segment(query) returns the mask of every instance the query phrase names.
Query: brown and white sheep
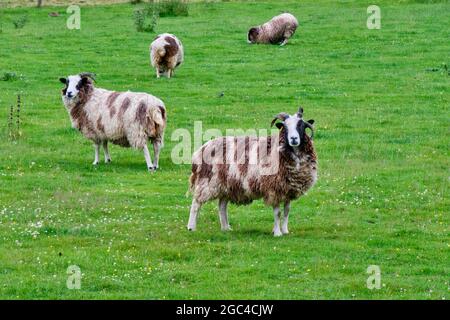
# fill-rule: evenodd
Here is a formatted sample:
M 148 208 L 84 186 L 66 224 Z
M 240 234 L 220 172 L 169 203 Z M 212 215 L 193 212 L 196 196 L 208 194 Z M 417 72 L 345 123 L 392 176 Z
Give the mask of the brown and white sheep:
M 312 137 L 305 132 L 307 128 L 313 130 L 314 120 L 303 121 L 303 110 L 301 107 L 297 114 L 290 116 L 285 113 L 279 113 L 272 122 L 272 126 L 278 118 L 281 122 L 275 123 L 280 132 L 272 136 L 260 137 L 243 136 L 237 137 L 225 137 L 217 138 L 206 143 L 194 153 L 192 161 L 192 173 L 190 177 L 190 187 L 193 197 L 188 225 L 188 230 L 195 230 L 199 211 L 204 202 L 219 199 L 219 213 L 222 230 L 231 230 L 228 222 L 227 207 L 228 202 L 239 204 L 249 204 L 254 200 L 262 198 L 266 204 L 273 207 L 275 220 L 273 233 L 276 237 L 288 233 L 288 218 L 291 201 L 298 198 L 307 192 L 315 183 L 317 179 L 317 159 L 313 144 Z M 280 229 L 280 203 L 284 203 L 284 217 L 283 224 Z
M 148 169 L 155 171 L 158 167 L 160 150 L 163 146 L 164 130 L 166 126 L 166 111 L 164 103 L 159 99 L 147 93 L 123 92 L 111 91 L 95 87 L 93 82 L 94 76 L 88 72 L 59 79 L 65 86 L 62 92 L 62 100 L 69 114 L 73 127 L 77 129 L 87 138 L 94 142 L 95 154 L 94 166 L 99 163 L 99 147 L 103 146 L 106 163 L 111 161 L 108 149 L 108 142 L 125 147 L 131 147 L 143 150 Z M 148 140 L 152 141 L 154 152 L 154 160 L 152 163 L 147 144 Z
M 293 36 L 299 24 L 296 18 L 292 14 L 288 13 L 284 13 L 274 17 L 269 21 L 260 26 L 252 27 L 248 32 L 247 39 L 248 43 L 275 44 L 279 44 L 282 46 L 287 43 L 289 38 Z
M 174 34 L 165 33 L 157 36 L 150 46 L 150 56 L 151 64 L 156 70 L 157 79 L 158 77 L 159 79 L 161 74 L 167 74 L 168 79 L 173 75 L 175 68 L 179 66 L 183 62 L 184 56 L 184 51 L 183 46 L 181 42 Z

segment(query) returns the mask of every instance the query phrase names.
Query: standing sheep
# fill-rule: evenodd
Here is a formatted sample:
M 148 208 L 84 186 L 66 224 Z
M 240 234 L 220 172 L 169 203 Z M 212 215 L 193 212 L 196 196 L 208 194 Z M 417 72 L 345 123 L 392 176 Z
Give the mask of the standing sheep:
M 111 161 L 108 149 L 108 142 L 125 147 L 131 147 L 143 150 L 148 169 L 153 170 L 158 169 L 159 154 L 163 144 L 164 130 L 166 126 L 166 111 L 164 103 L 159 99 L 147 93 L 119 92 L 96 88 L 93 83 L 93 74 L 83 73 L 59 79 L 65 86 L 62 92 L 62 100 L 69 114 L 73 127 L 78 129 L 86 138 L 94 141 L 95 155 L 94 165 L 99 164 L 99 147 L 103 146 L 106 164 Z M 148 140 L 152 141 L 154 152 L 154 160 L 152 164 L 147 144 Z
M 151 64 L 156 70 L 157 79 L 158 77 L 159 79 L 161 74 L 167 74 L 168 79 L 173 75 L 175 68 L 179 66 L 183 62 L 184 56 L 184 51 L 183 46 L 181 42 L 174 34 L 165 33 L 157 36 L 150 46 L 150 52 Z
M 279 44 L 282 46 L 287 43 L 289 38 L 293 36 L 299 24 L 296 18 L 292 14 L 288 13 L 284 13 L 274 17 L 269 21 L 260 26 L 252 27 L 248 32 L 247 41 L 252 44 L 256 43 L 267 44 L 267 43 L 274 44 Z
M 188 230 L 196 230 L 197 217 L 202 204 L 213 199 L 219 199 L 219 213 L 222 230 L 231 230 L 228 222 L 227 207 L 228 202 L 239 204 L 248 204 L 257 199 L 263 198 L 265 203 L 273 207 L 275 220 L 273 233 L 276 237 L 288 233 L 288 218 L 291 201 L 298 198 L 314 185 L 317 179 L 317 160 L 312 141 L 312 136 L 306 134 L 306 128 L 313 129 L 314 120 L 303 121 L 303 110 L 301 107 L 296 114 L 291 116 L 285 113 L 279 113 L 272 122 L 272 126 L 279 119 L 277 126 L 279 133 L 269 137 L 254 137 L 246 136 L 217 138 L 206 143 L 194 153 L 192 161 L 192 173 L 190 177 L 190 190 L 193 194 L 193 198 L 188 226 Z M 284 219 L 280 230 L 280 205 L 284 202 Z

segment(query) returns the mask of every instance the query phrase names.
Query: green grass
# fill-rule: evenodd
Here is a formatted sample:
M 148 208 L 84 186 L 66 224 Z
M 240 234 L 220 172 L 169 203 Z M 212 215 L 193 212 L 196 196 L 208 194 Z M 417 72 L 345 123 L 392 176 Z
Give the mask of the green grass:
M 367 3 L 359 1 L 309 1 L 236 2 L 191 4 L 188 17 L 160 18 L 156 32 L 174 32 L 184 43 L 186 58 L 173 79 L 157 79 L 149 66 L 148 47 L 155 35 L 135 32 L 132 17 L 134 5 L 122 5 L 82 8 L 81 31 L 65 29 L 65 8 L 4 9 L 0 16 L 0 76 L 9 71 L 19 76 L 13 81 L 0 81 L 0 298 L 9 299 L 182 299 L 241 299 L 449 299 L 450 249 L 448 181 L 449 171 L 449 76 L 440 66 L 449 62 L 448 2 L 378 1 L 382 15 L 382 30 L 367 30 Z M 319 159 L 319 181 L 309 194 L 292 204 L 289 236 L 274 238 L 270 233 L 273 224 L 272 211 L 259 201 L 244 207 L 229 206 L 233 232 L 221 233 L 215 203 L 209 203 L 202 209 L 197 232 L 190 233 L 185 230 L 191 198 L 185 197 L 191 166 L 173 164 L 169 155 L 176 142 L 171 142 L 171 134 L 177 127 L 193 131 L 193 121 L 202 120 L 204 129 L 268 128 L 273 115 L 282 111 L 294 113 L 300 103 L 305 109 L 305 117 L 316 119 L 316 147 Z M 160 172 L 147 174 L 142 153 L 112 146 L 113 164 L 92 167 L 93 151 L 91 143 L 70 127 L 70 120 L 61 102 L 59 77 L 90 70 L 98 75 L 97 85 L 108 89 L 146 91 L 164 99 L 169 114 Z M 295 13 L 301 26 L 286 47 L 247 45 L 247 27 L 260 23 L 285 10 Z M 9 106 L 15 103 L 18 92 L 23 96 L 22 135 L 18 141 L 8 141 L 6 130 Z M 66 289 L 66 267 L 77 264 L 83 272 L 81 290 Z M 374 264 L 382 269 L 382 289 L 366 289 L 367 267 Z M 21 29 L 15 29 L 11 22 L 26 14 L 29 22 Z M 60 11 L 61 17 L 47 17 L 49 11 Z

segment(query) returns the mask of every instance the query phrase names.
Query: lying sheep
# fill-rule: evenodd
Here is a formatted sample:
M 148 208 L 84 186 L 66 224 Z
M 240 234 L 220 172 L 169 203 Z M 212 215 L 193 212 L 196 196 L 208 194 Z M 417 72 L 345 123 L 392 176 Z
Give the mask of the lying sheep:
M 88 72 L 59 79 L 65 86 L 62 92 L 62 100 L 70 116 L 73 127 L 78 129 L 86 138 L 94 141 L 95 153 L 94 165 L 99 164 L 99 148 L 102 143 L 106 163 L 111 161 L 108 149 L 108 142 L 125 147 L 131 147 L 143 150 L 148 169 L 153 170 L 158 169 L 159 154 L 163 144 L 164 130 L 166 126 L 166 111 L 164 103 L 159 99 L 147 93 L 119 92 L 96 88 L 93 83 L 94 76 Z M 154 159 L 153 164 L 147 145 L 148 140 L 152 141 L 154 152 Z
M 219 213 L 222 230 L 231 230 L 228 222 L 227 207 L 228 202 L 239 204 L 248 204 L 257 199 L 263 198 L 265 203 L 273 207 L 275 220 L 273 233 L 276 237 L 288 233 L 288 218 L 291 201 L 298 198 L 314 185 L 317 179 L 317 160 L 312 141 L 312 137 L 305 133 L 307 128 L 313 130 L 314 120 L 303 121 L 303 110 L 301 107 L 297 114 L 290 116 L 282 112 L 272 121 L 272 125 L 279 119 L 277 126 L 279 133 L 268 137 L 253 137 L 247 136 L 218 138 L 205 143 L 199 150 L 194 153 L 192 161 L 192 173 L 190 177 L 190 190 L 193 194 L 193 198 L 188 225 L 188 230 L 196 230 L 198 212 L 205 202 L 215 199 L 219 199 Z M 284 202 L 284 220 L 280 230 L 280 205 Z
M 279 44 L 282 46 L 287 43 L 289 38 L 293 36 L 298 26 L 298 22 L 296 18 L 292 14 L 288 13 L 284 13 L 274 17 L 269 21 L 260 26 L 253 27 L 248 31 L 248 35 L 247 39 L 248 43 L 275 44 Z
M 168 79 L 173 75 L 175 68 L 179 66 L 183 62 L 184 56 L 184 51 L 183 46 L 181 42 L 177 37 L 172 34 L 165 33 L 157 36 L 150 46 L 150 52 L 151 64 L 156 70 L 157 79 L 158 77 L 159 79 L 161 74 L 167 74 Z

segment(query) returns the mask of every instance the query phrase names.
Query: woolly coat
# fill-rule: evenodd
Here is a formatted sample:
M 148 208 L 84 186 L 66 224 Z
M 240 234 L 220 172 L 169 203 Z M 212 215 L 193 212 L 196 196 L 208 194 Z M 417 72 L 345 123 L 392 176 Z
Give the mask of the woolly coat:
M 170 69 L 173 70 L 177 67 L 183 62 L 184 56 L 184 50 L 183 46 L 181 42 L 174 34 L 165 33 L 157 36 L 150 46 L 150 54 L 151 64 L 154 68 L 158 68 L 160 72 L 164 72 Z
M 266 205 L 277 206 L 282 202 L 290 201 L 298 198 L 314 185 L 317 179 L 317 159 L 312 140 L 305 134 L 303 144 L 296 150 L 286 144 L 283 129 L 279 133 L 270 137 L 224 137 L 215 139 L 208 142 L 193 155 L 192 173 L 190 177 L 190 189 L 195 199 L 200 203 L 215 199 L 226 199 L 233 203 L 240 204 L 248 204 L 256 199 L 263 198 Z M 252 155 L 261 155 L 257 162 L 251 159 Z M 278 157 L 279 161 L 275 161 L 274 157 Z M 267 152 L 260 152 L 266 148 Z
M 166 112 L 164 104 L 161 100 L 149 94 L 144 93 L 124 92 L 119 92 L 111 91 L 94 87 L 92 82 L 89 78 L 84 85 L 79 88 L 79 92 L 76 98 L 70 100 L 65 96 L 67 88 L 63 89 L 62 94 L 62 100 L 70 116 L 72 126 L 80 131 L 86 138 L 98 143 L 105 141 L 109 141 L 124 147 L 131 147 L 141 149 L 147 144 L 148 140 L 156 141 L 162 143 L 166 124 Z
M 260 26 L 255 27 L 250 29 L 248 37 L 248 40 L 253 43 L 272 44 L 279 44 L 293 36 L 299 24 L 296 18 L 292 14 L 288 13 L 284 13 L 274 17 L 269 21 Z

